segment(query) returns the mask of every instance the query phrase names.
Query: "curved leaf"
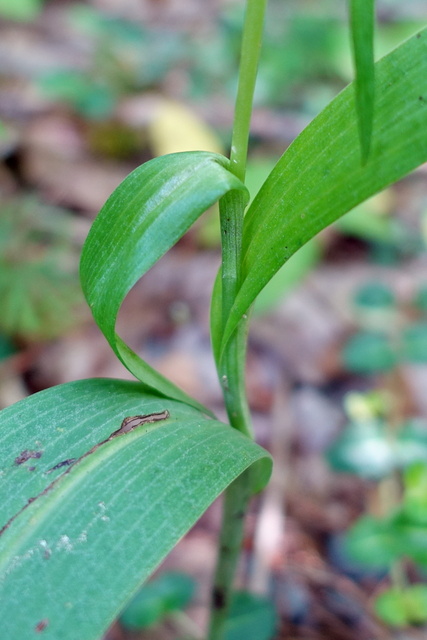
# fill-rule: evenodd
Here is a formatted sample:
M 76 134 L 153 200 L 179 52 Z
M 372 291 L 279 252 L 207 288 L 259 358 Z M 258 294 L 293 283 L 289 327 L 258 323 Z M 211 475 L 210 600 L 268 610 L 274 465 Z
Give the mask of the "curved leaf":
M 232 188 L 246 191 L 244 186 L 228 169 L 228 160 L 220 155 L 207 152 L 184 152 L 153 159 L 133 171 L 112 194 L 100 212 L 93 225 L 83 248 L 80 271 L 83 291 L 97 323 L 115 352 L 127 369 L 149 388 L 169 397 L 200 407 L 195 401 L 148 365 L 127 346 L 115 333 L 116 319 L 123 300 L 136 281 L 163 255 L 177 242 L 199 216 Z
M 375 75 L 374 54 L 375 0 L 350 0 L 350 18 L 354 62 L 356 71 L 355 88 L 355 97 L 358 122 L 360 143 L 362 155 L 362 161 L 366 162 L 370 151 L 374 110 Z
M 0 495 L 2 528 L 0 538 L 0 611 L 3 637 L 30 640 L 42 631 L 45 640 L 91 640 L 99 637 L 169 551 L 201 515 L 210 503 L 239 475 L 252 464 L 260 465 L 261 481 L 266 481 L 270 471 L 269 457 L 265 451 L 230 427 L 202 416 L 200 412 L 182 403 L 145 394 L 141 384 L 111 380 L 89 380 L 63 385 L 37 394 L 3 411 L 0 424 L 0 441 L 3 453 Z M 131 432 L 110 437 L 120 426 L 124 417 L 169 410 L 170 418 L 133 428 Z
M 248 211 L 245 219 L 243 245 L 242 284 L 226 325 L 222 341 L 223 347 L 258 294 L 277 271 L 301 246 L 332 222 L 364 200 L 402 177 L 427 160 L 427 29 L 424 29 L 376 64 L 374 132 L 369 160 L 361 167 L 357 123 L 354 107 L 354 86 L 350 85 L 314 120 L 286 151 L 264 184 Z

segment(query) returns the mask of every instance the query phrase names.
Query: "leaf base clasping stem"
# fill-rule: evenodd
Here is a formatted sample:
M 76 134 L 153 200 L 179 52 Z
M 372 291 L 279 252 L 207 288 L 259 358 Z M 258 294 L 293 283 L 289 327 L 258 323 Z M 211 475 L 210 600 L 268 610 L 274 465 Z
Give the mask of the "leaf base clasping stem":
M 225 625 L 232 597 L 234 576 L 241 550 L 244 528 L 244 520 L 251 493 L 249 471 L 240 476 L 224 491 L 223 516 L 217 563 L 212 594 L 212 606 L 208 640 L 223 640 L 225 633 Z M 267 0 L 247 0 L 243 34 L 240 67 L 230 158 L 230 170 L 243 182 L 245 177 L 249 134 L 254 91 L 261 45 L 266 4 Z M 224 327 L 241 283 L 242 241 L 243 218 L 246 202 L 242 194 L 234 191 L 223 197 L 220 202 L 220 212 L 222 243 L 222 327 Z M 253 438 L 245 387 L 245 368 L 247 321 L 245 316 L 226 346 L 218 371 L 230 425 L 249 437 Z

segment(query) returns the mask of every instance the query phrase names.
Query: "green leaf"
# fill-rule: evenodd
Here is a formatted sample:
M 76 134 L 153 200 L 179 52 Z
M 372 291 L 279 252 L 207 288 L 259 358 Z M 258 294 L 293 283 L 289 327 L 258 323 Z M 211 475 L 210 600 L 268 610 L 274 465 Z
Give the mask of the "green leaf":
M 196 587 L 195 582 L 192 577 L 184 573 L 176 572 L 168 572 L 159 576 L 156 581 L 156 588 L 162 595 L 165 611 L 169 612 L 185 608 L 190 602 L 193 596 Z
M 396 305 L 396 301 L 394 293 L 390 287 L 381 282 L 374 281 L 370 281 L 359 288 L 354 295 L 354 303 L 357 307 L 365 309 L 383 309 L 388 310 Z
M 394 626 L 405 626 L 408 622 L 405 593 L 398 589 L 388 589 L 377 597 L 374 601 L 374 609 L 377 616 L 387 624 Z
M 415 364 L 423 364 L 427 363 L 427 322 L 412 323 L 404 329 L 402 335 L 402 356 L 405 360 Z
M 405 175 L 427 160 L 427 31 L 425 28 L 376 64 L 374 130 L 369 160 L 362 167 L 360 161 L 357 120 L 354 109 L 354 86 L 348 87 L 314 120 L 286 151 L 266 181 L 245 216 L 243 246 L 242 283 L 224 330 L 221 351 L 258 294 L 277 271 L 298 249 L 328 225 L 360 203 Z
M 34 342 L 59 336 L 77 324 L 79 319 L 79 307 L 83 301 L 75 267 L 77 254 L 72 242 L 71 216 L 65 210 L 49 207 L 33 198 L 18 197 L 3 203 L 0 219 L 0 298 L 2 302 L 2 312 L 0 316 L 0 332 L 25 343 Z
M 365 516 L 359 519 L 346 534 L 346 549 L 353 559 L 362 565 L 378 569 L 388 569 L 394 561 L 407 557 L 411 558 L 414 562 L 423 567 L 427 567 L 427 551 L 426 528 L 425 522 L 412 520 L 414 512 L 407 511 L 405 507 L 398 509 L 389 516 L 381 519 L 376 519 L 370 516 Z
M 18 349 L 11 341 L 9 338 L 0 333 L 0 361 L 4 360 L 17 353 Z
M 412 465 L 405 470 L 404 479 L 405 490 L 402 508 L 404 516 L 411 522 L 416 524 L 427 525 L 427 464 L 424 462 L 419 462 Z M 426 443 L 424 439 L 424 453 L 426 448 Z
M 332 468 L 337 471 L 352 473 L 373 480 L 381 479 L 390 473 L 395 468 L 395 458 L 393 449 L 386 432 L 383 424 L 376 421 L 367 421 L 348 424 L 340 436 L 329 449 L 327 453 L 327 459 Z
M 42 0 L 0 0 L 0 16 L 6 19 L 21 21 L 29 21 L 35 19 L 41 12 L 43 3 Z
M 427 553 L 426 524 L 419 511 L 406 508 L 410 505 L 404 503 L 392 515 L 383 521 L 383 526 L 388 528 L 389 534 L 394 540 L 396 555 L 396 559 L 401 558 L 410 558 L 417 564 L 423 567 L 427 567 Z
M 394 294 L 390 287 L 380 282 L 374 280 L 368 282 L 357 290 L 353 298 L 353 303 L 356 320 L 360 327 L 368 330 L 386 333 L 390 336 L 395 335 L 399 319 L 397 303 Z
M 54 71 L 46 74 L 39 79 L 38 83 L 41 90 L 48 98 L 55 100 L 62 100 L 71 105 L 82 114 L 89 118 L 100 119 L 108 117 L 112 112 L 118 99 L 113 87 L 107 86 L 102 82 L 81 71 L 63 69 L 63 70 Z
M 371 144 L 374 110 L 375 78 L 374 53 L 375 2 L 376 0 L 350 0 L 350 19 L 354 64 L 356 72 L 355 87 L 355 96 L 362 160 L 365 164 L 368 158 Z
M 288 262 L 279 270 L 262 291 L 257 298 L 254 307 L 254 313 L 266 313 L 283 299 L 288 294 L 297 287 L 321 259 L 322 251 L 321 244 L 315 239 L 311 240 L 292 256 Z
M 83 248 L 81 263 L 81 280 L 84 293 L 97 323 L 118 357 L 127 369 L 150 389 L 169 397 L 200 407 L 197 403 L 147 364 L 126 345 L 115 332 L 116 319 L 123 300 L 136 281 L 163 255 L 176 243 L 200 215 L 231 189 L 246 191 L 245 187 L 228 169 L 228 161 L 225 157 L 207 152 L 184 152 L 153 159 L 133 171 L 112 194 L 100 212 L 93 225 Z
M 141 384 L 112 380 L 88 380 L 59 386 L 34 395 L 2 412 L 0 422 L 0 444 L 2 451 L 0 502 L 2 506 L 0 545 L 0 613 L 3 637 L 29 640 L 42 629 L 45 640 L 97 640 L 164 557 L 214 500 L 236 477 L 253 464 L 261 466 L 256 478 L 264 484 L 270 472 L 271 464 L 265 451 L 227 425 L 204 418 L 200 412 L 182 403 L 146 394 Z M 128 433 L 109 438 L 121 425 L 124 417 L 165 411 L 171 413 L 168 419 L 139 426 Z
M 372 516 L 363 516 L 356 521 L 346 534 L 345 543 L 345 547 L 350 557 L 362 566 L 381 570 L 388 569 L 393 562 L 401 556 L 401 549 L 399 543 L 398 535 L 396 535 L 390 518 L 381 520 L 373 518 Z
M 422 475 L 416 475 L 418 467 L 415 463 L 420 463 L 421 468 L 426 469 L 427 457 L 427 431 L 425 425 L 412 422 L 402 425 L 396 438 L 391 439 L 385 424 L 380 421 L 366 419 L 349 423 L 327 452 L 327 459 L 332 468 L 337 471 L 357 474 L 362 477 L 373 480 L 378 480 L 388 475 L 391 471 L 411 465 L 408 477 L 408 482 L 415 477 L 411 485 L 411 501 L 412 509 L 418 513 L 418 522 L 423 518 L 427 523 L 427 471 L 423 471 L 426 476 L 423 484 L 421 481 Z M 409 492 L 405 499 L 405 504 L 409 507 Z
M 372 331 L 361 331 L 352 336 L 345 345 L 342 352 L 342 360 L 344 365 L 349 371 L 360 374 L 372 374 L 391 370 L 397 364 L 397 356 L 389 337 L 381 333 Z
M 242 591 L 234 594 L 231 604 L 229 617 L 226 623 L 225 632 L 225 640 L 271 640 L 275 635 L 278 620 L 274 605 L 270 600 Z
M 132 630 L 139 630 L 153 626 L 161 621 L 164 617 L 165 613 L 163 607 L 163 602 L 161 597 L 150 583 L 143 587 L 128 605 L 120 616 L 120 623 L 125 629 Z
M 419 625 L 427 622 L 427 585 L 416 584 L 408 586 L 403 590 L 399 589 L 390 589 L 384 592 L 377 597 L 374 602 L 374 609 L 377 615 L 387 624 L 394 626 Z
M 421 285 L 416 292 L 414 296 L 413 303 L 414 307 L 420 312 L 425 315 L 427 311 L 427 285 Z
M 420 463 L 422 467 L 427 463 L 427 429 L 425 424 L 414 419 L 404 424 L 400 429 L 396 439 L 395 448 L 396 461 L 401 468 L 405 468 L 411 465 L 419 466 L 414 463 Z M 426 519 L 427 517 L 427 472 L 423 487 L 426 497 Z

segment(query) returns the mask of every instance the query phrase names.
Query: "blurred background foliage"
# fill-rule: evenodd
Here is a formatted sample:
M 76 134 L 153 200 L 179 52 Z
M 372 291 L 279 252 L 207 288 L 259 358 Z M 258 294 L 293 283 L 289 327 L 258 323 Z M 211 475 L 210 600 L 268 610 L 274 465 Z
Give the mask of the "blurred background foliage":
M 2 312 L 0 318 L 0 332 L 5 336 L 24 342 L 34 342 L 62 335 L 75 325 L 78 316 L 77 309 L 82 302 L 82 296 L 76 275 L 79 254 L 77 244 L 72 241 L 71 230 L 67 212 L 38 202 L 34 197 L 25 197 L 4 202 L 1 207 L 0 226 L 0 298 L 2 302 Z

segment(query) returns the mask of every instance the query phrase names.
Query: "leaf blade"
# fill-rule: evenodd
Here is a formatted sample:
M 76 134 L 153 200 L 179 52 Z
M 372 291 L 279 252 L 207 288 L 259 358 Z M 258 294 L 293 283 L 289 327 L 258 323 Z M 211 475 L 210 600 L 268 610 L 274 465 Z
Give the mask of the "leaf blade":
M 223 156 L 208 152 L 182 152 L 154 159 L 140 166 L 127 177 L 108 199 L 95 221 L 83 248 L 80 269 L 82 288 L 95 320 L 118 357 L 127 369 L 149 388 L 165 395 L 201 408 L 195 401 L 158 373 L 140 358 L 116 335 L 115 328 L 118 312 L 125 297 L 135 283 L 168 249 L 172 247 L 202 213 L 226 193 L 233 189 L 246 191 L 245 187 L 228 169 L 228 160 Z
M 374 111 L 375 78 L 374 51 L 375 5 L 375 0 L 350 0 L 350 19 L 353 56 L 356 75 L 355 82 L 355 97 L 362 159 L 363 163 L 367 161 L 370 152 Z
M 98 638 L 145 579 L 220 492 L 242 471 L 253 464 L 264 465 L 264 481 L 269 473 L 269 464 L 262 449 L 226 425 L 205 418 L 196 410 L 181 403 L 144 394 L 140 384 L 117 381 L 94 380 L 68 384 L 36 395 L 12 407 L 2 417 L 0 439 L 5 451 L 4 478 L 0 492 L 2 501 L 13 486 L 18 487 L 19 503 L 25 506 L 0 535 L 0 604 L 4 632 L 8 637 L 33 638 L 39 624 L 44 623 L 44 638 L 74 640 L 77 636 L 86 640 Z M 170 419 L 140 428 L 105 443 L 59 477 L 48 492 L 40 491 L 40 482 L 51 483 L 51 475 L 45 472 L 57 456 L 71 457 L 106 435 L 124 414 L 150 412 L 155 409 L 170 409 Z M 9 431 L 15 424 L 21 443 L 32 437 L 46 445 L 39 468 L 31 472 L 13 463 L 16 447 Z M 31 476 L 32 485 L 16 483 L 17 474 Z M 19 508 L 14 500 L 7 508 L 8 515 Z M 101 584 L 104 597 L 98 598 Z M 102 409 L 103 402 L 111 408 Z
M 303 245 L 325 227 L 358 204 L 405 175 L 427 160 L 427 29 L 423 29 L 376 64 L 376 101 L 374 131 L 370 156 L 365 166 L 360 165 L 357 122 L 353 105 L 353 85 L 349 86 L 314 120 L 286 151 L 266 181 L 245 216 L 243 244 L 243 273 L 242 284 L 227 322 L 222 339 L 222 349 L 261 290 L 284 263 Z

